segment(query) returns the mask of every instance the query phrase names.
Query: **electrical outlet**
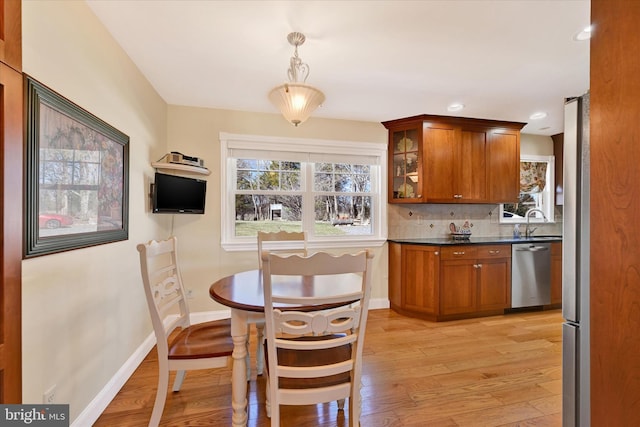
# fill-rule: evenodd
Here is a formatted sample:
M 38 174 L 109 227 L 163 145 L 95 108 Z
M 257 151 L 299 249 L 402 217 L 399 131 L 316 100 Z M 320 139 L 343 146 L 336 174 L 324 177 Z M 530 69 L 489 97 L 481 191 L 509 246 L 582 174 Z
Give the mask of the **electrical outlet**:
M 192 289 L 187 289 L 186 292 L 186 296 L 188 299 L 192 299 L 194 298 L 193 291 Z
M 52 385 L 48 390 L 44 392 L 43 397 L 43 403 L 46 404 L 54 404 L 55 402 L 56 385 Z

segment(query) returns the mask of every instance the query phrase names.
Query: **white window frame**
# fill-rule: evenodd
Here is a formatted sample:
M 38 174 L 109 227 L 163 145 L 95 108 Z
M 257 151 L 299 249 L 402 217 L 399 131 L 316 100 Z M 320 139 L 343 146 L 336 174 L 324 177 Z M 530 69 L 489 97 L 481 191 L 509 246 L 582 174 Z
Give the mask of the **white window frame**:
M 383 246 L 387 239 L 386 192 L 386 161 L 387 145 L 380 143 L 279 137 L 235 134 L 221 132 L 219 136 L 220 144 L 221 210 L 221 246 L 228 251 L 238 251 L 255 250 L 257 246 L 256 237 L 235 236 L 235 205 L 234 196 L 235 174 L 231 173 L 235 168 L 234 151 L 259 153 L 263 156 L 269 153 L 287 153 L 291 156 L 304 158 L 303 162 L 312 162 L 321 157 L 322 161 L 331 162 L 351 161 L 356 164 L 359 158 L 369 158 L 371 165 L 372 234 L 365 236 L 314 236 L 307 227 L 313 227 L 315 212 L 303 212 L 303 227 L 309 234 L 308 248 L 350 248 Z M 313 197 L 313 176 L 302 176 L 302 182 L 309 184 L 303 193 L 303 197 Z M 307 168 L 309 175 L 311 168 Z M 337 156 L 332 160 L 333 155 Z
M 548 177 L 543 194 L 543 199 L 542 203 L 546 208 L 544 209 L 547 220 L 533 216 L 530 219 L 530 223 L 555 223 L 555 156 L 529 155 L 522 155 L 520 161 L 521 162 L 547 162 L 547 173 Z M 504 204 L 500 204 L 499 215 L 499 223 L 506 224 L 522 224 L 527 222 L 526 218 L 513 217 L 509 218 L 504 218 Z

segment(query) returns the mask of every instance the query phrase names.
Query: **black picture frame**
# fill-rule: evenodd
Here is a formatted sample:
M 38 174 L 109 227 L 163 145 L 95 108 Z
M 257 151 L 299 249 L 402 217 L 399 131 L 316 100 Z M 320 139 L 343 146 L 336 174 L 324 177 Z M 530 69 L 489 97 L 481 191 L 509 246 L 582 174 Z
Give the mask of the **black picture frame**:
M 129 137 L 105 122 L 29 76 L 24 75 L 25 94 L 26 142 L 25 161 L 25 193 L 24 204 L 25 220 L 24 257 L 28 258 L 120 241 L 128 240 L 129 154 Z

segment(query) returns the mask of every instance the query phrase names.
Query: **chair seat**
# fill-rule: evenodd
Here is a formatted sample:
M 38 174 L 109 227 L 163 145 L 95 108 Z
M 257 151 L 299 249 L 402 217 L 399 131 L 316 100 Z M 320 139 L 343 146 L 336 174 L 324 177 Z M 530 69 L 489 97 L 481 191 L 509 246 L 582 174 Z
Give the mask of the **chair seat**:
M 283 366 L 306 367 L 343 362 L 351 359 L 351 345 L 347 344 L 339 347 L 327 349 L 318 349 L 305 351 L 277 348 L 279 363 Z M 350 372 L 347 372 L 329 376 L 312 378 L 280 378 L 279 383 L 279 387 L 283 389 L 301 389 L 327 387 L 351 382 Z M 339 334 L 315 337 L 309 336 L 291 338 L 295 341 L 307 341 L 337 338 L 345 334 Z M 267 372 L 269 372 L 268 361 L 268 357 L 266 357 L 267 362 L 266 365 Z M 265 354 L 267 354 L 267 346 L 265 341 Z
M 193 325 L 180 331 L 178 335 L 173 339 L 169 345 L 168 359 L 192 359 L 225 356 L 230 356 L 233 351 L 233 342 L 231 336 L 230 319 L 222 319 Z

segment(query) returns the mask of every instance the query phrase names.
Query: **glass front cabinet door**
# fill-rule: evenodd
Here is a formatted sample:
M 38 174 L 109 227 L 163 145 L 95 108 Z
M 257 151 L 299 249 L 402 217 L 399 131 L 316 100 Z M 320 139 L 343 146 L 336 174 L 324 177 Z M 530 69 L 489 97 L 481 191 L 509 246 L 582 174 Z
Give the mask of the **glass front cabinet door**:
M 389 203 L 416 203 L 422 201 L 423 191 L 422 164 L 422 123 L 418 125 L 410 128 L 395 129 L 397 130 L 390 129 L 389 136 L 389 168 L 388 172 L 389 176 L 389 195 L 388 199 Z

